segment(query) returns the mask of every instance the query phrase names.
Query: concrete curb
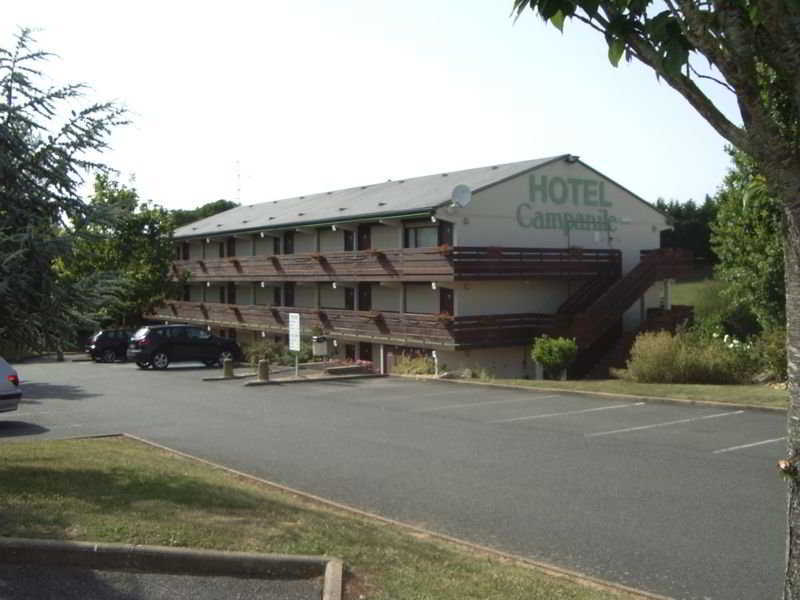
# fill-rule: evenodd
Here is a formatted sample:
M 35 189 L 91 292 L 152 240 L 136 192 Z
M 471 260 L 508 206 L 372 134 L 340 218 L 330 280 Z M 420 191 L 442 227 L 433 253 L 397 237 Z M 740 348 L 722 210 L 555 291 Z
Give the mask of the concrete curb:
M 29 564 L 109 570 L 135 571 L 177 574 L 248 577 L 267 579 L 306 579 L 324 575 L 323 600 L 341 600 L 342 562 L 336 558 L 321 556 L 266 554 L 217 551 L 155 546 L 83 542 L 71 542 L 15 538 L 0 538 L 0 562 L 14 564 Z
M 296 384 L 309 383 L 325 382 L 354 379 L 363 379 L 380 378 L 385 377 L 385 375 L 375 374 L 361 374 L 359 375 L 348 375 L 325 377 L 293 380 L 285 379 L 277 379 L 264 382 L 255 381 L 251 382 L 247 382 L 243 385 L 249 387 L 251 386 L 270 385 Z
M 510 384 L 453 379 L 442 379 L 431 376 L 407 375 L 388 375 L 402 379 L 411 379 L 421 381 L 467 385 L 482 387 L 520 390 L 532 392 L 540 391 L 554 393 L 565 393 L 591 396 L 608 397 L 667 404 L 705 406 L 719 408 L 736 408 L 754 411 L 785 414 L 788 409 L 756 405 L 685 399 L 668 397 L 648 396 L 597 391 L 576 390 L 564 388 L 558 388 L 538 387 Z
M 173 454 L 213 467 L 237 476 L 293 495 L 300 498 L 351 514 L 390 525 L 407 532 L 412 532 L 418 537 L 443 541 L 482 555 L 510 561 L 523 566 L 536 569 L 546 574 L 568 580 L 591 588 L 631 595 L 642 600 L 675 600 L 669 597 L 592 577 L 571 570 L 467 541 L 420 527 L 388 518 L 267 480 L 163 445 L 128 433 L 122 433 L 124 437 Z M 323 596 L 323 600 L 339 600 L 336 598 Z
M 229 377 L 221 376 L 203 377 L 202 381 L 208 382 L 217 381 L 225 381 L 243 379 L 257 376 L 254 372 L 250 374 L 244 374 L 238 375 L 234 374 L 233 376 Z

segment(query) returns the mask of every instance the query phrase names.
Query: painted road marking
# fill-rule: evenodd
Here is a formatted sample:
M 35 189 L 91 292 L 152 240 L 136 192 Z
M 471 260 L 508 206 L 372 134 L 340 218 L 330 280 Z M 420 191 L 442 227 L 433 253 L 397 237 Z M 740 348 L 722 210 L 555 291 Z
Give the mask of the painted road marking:
M 718 454 L 754 447 L 783 441 L 787 438 L 783 437 L 776 438 L 747 444 L 740 445 L 713 451 L 713 454 Z
M 465 408 L 476 406 L 480 406 L 518 402 L 523 402 L 533 400 L 538 400 L 550 398 L 555 398 L 560 397 L 557 395 L 548 395 L 544 396 L 538 396 L 491 401 L 467 403 L 442 406 L 415 410 L 414 412 L 429 412 L 452 409 Z M 427 394 L 424 396 L 429 396 L 432 394 Z
M 638 402 L 640 403 L 614 405 L 587 409 L 545 414 L 528 416 L 492 421 L 489 423 L 504 423 L 554 417 L 565 416 L 600 411 L 634 407 L 644 405 L 646 402 Z
M 745 411 L 742 410 L 737 411 L 722 413 L 672 421 L 641 426 L 619 429 L 608 431 L 586 434 L 585 437 L 595 437 L 635 431 L 644 430 L 697 421 L 723 417 L 741 414 Z

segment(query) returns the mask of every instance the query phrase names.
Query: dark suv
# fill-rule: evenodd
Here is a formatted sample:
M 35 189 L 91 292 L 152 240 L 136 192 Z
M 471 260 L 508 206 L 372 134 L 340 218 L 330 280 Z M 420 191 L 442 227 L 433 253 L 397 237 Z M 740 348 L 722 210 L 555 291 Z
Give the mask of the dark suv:
M 118 359 L 124 360 L 126 357 L 126 349 L 132 332 L 125 330 L 115 330 L 109 329 L 99 331 L 92 336 L 87 343 L 85 349 L 86 353 L 94 360 L 100 362 L 113 362 Z
M 127 351 L 127 358 L 136 362 L 137 366 L 144 369 L 151 366 L 155 369 L 166 369 L 171 362 L 199 361 L 210 367 L 221 363 L 226 357 L 237 361 L 242 360 L 242 352 L 234 340 L 215 336 L 201 327 L 186 325 L 143 326 L 131 337 Z

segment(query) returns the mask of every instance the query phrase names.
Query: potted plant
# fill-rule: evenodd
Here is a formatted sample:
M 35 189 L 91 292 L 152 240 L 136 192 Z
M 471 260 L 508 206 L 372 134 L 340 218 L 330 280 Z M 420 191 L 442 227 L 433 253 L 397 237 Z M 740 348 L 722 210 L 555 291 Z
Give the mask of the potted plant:
M 569 366 L 573 363 L 577 355 L 577 345 L 574 339 L 561 337 L 557 338 L 551 338 L 546 335 L 536 338 L 531 353 L 532 358 L 543 367 L 545 378 L 552 379 L 565 379 L 566 371 Z

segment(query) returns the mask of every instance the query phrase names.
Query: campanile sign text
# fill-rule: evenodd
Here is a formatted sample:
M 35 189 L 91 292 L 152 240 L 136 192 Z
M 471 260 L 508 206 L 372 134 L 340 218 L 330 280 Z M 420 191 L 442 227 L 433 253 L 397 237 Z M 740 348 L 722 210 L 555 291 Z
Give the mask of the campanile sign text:
M 560 229 L 567 233 L 571 230 L 600 231 L 617 231 L 617 217 L 608 214 L 608 208 L 614 204 L 606 198 L 605 182 L 591 179 L 538 175 L 531 174 L 529 178 L 529 202 L 518 205 L 516 213 L 517 222 L 521 227 L 539 229 Z

